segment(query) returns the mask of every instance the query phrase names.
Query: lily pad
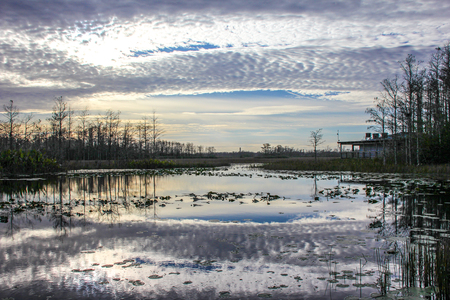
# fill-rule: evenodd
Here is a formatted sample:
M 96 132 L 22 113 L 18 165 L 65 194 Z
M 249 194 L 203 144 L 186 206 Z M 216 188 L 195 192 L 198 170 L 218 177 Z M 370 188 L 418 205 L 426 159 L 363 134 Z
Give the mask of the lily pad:
M 230 297 L 231 293 L 228 291 L 222 291 L 220 292 L 219 293 L 219 298 L 225 298 Z
M 266 293 L 261 293 L 257 295 L 259 298 L 272 298 L 272 294 Z
M 145 284 L 143 281 L 139 280 L 131 280 L 130 283 L 131 283 L 135 286 L 141 286 Z

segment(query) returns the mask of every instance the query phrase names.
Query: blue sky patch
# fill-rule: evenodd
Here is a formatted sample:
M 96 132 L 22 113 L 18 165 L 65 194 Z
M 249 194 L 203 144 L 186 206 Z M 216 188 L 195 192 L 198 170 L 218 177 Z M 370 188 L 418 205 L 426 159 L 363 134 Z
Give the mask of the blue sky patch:
M 176 96 L 183 97 L 192 97 L 215 98 L 245 98 L 249 99 L 254 98 L 298 98 L 299 96 L 311 98 L 312 96 L 310 95 L 296 93 L 286 90 L 262 90 L 248 91 L 240 90 L 242 91 L 223 92 L 203 93 L 199 94 L 183 95 L 179 94 L 175 95 L 148 95 L 148 97 L 172 97 Z M 314 97 L 312 98 L 317 98 L 324 95 L 313 95 Z
M 134 57 L 143 57 L 150 56 L 156 53 L 160 53 L 165 52 L 163 53 L 181 52 L 196 51 L 203 50 L 216 49 L 221 47 L 210 43 L 204 43 L 198 42 L 198 44 L 187 44 L 183 46 L 171 47 L 158 48 L 157 50 L 141 50 L 135 51 L 131 50 L 132 55 L 129 56 Z

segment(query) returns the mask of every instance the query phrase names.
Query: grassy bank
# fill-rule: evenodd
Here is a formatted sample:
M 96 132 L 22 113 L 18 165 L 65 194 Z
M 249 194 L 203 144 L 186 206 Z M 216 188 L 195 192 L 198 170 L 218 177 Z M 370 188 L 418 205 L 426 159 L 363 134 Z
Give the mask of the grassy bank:
M 68 161 L 63 164 L 64 170 L 95 169 L 124 169 L 128 168 L 135 169 L 147 169 L 170 168 L 188 168 L 197 167 L 201 168 L 214 167 L 229 166 L 236 163 L 249 164 L 267 163 L 280 160 L 280 158 L 249 157 L 237 158 L 208 158 L 162 158 L 156 159 L 134 160 L 127 161 L 123 160 L 112 161 L 104 160 Z
M 450 164 L 413 166 L 407 165 L 399 165 L 389 164 L 383 165 L 382 161 L 375 159 L 320 159 L 316 162 L 310 159 L 297 159 L 295 160 L 282 160 L 274 161 L 264 164 L 263 168 L 269 170 L 288 170 L 321 171 L 346 171 L 357 172 L 380 173 L 401 173 L 424 174 L 432 174 L 446 176 L 450 174 Z

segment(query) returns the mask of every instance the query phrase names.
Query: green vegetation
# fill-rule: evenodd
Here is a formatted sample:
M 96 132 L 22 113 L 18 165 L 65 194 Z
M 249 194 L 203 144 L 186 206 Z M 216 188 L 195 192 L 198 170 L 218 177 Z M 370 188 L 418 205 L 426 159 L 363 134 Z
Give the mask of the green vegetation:
M 168 168 L 174 168 L 177 166 L 171 161 L 160 160 L 154 159 L 147 159 L 145 160 L 134 160 L 132 161 L 128 164 L 130 168 L 139 169 L 149 169 Z
M 400 173 L 423 174 L 427 174 L 446 175 L 450 174 L 450 164 L 434 165 L 423 165 L 419 166 L 399 164 L 384 164 L 380 159 L 337 159 L 319 160 L 316 162 L 312 160 L 285 160 L 273 161 L 265 164 L 261 167 L 268 170 L 286 170 L 319 171 L 343 171 L 358 172 L 381 173 Z
M 33 150 L 29 151 L 15 150 L 7 150 L 0 153 L 0 170 L 2 175 L 29 174 L 33 174 L 54 172 L 60 170 L 59 166 L 54 159 L 50 159 L 45 157 L 41 152 Z

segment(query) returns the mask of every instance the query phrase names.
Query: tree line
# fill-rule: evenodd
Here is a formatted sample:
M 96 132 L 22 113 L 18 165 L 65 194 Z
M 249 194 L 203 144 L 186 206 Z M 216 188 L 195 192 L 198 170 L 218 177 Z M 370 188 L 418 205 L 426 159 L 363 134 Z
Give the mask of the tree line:
M 165 131 L 158 118 L 155 111 L 151 114 L 134 123 L 120 120 L 120 111 L 107 110 L 104 114 L 92 115 L 87 108 L 80 111 L 74 111 L 62 96 L 55 98 L 51 116 L 45 120 L 35 119 L 33 114 L 22 114 L 12 99 L 4 107 L 3 119 L 0 124 L 0 150 L 19 150 L 27 151 L 34 150 L 46 153 L 47 157 L 55 158 L 60 162 L 70 160 L 125 160 L 144 159 L 160 157 L 184 157 L 214 155 L 215 151 L 214 147 L 197 146 L 192 143 L 183 143 L 165 140 L 161 139 Z
M 389 137 L 383 139 L 385 143 L 383 159 L 397 163 L 413 164 L 436 163 L 450 163 L 450 43 L 445 46 L 436 48 L 427 63 L 418 60 L 410 53 L 405 60 L 399 62 L 401 74 L 380 81 L 382 88 L 380 97 L 376 97 L 374 101 L 374 107 L 367 108 L 366 112 L 369 116 L 367 122 L 373 124 L 368 127 L 374 129 L 385 137 L 387 133 Z

